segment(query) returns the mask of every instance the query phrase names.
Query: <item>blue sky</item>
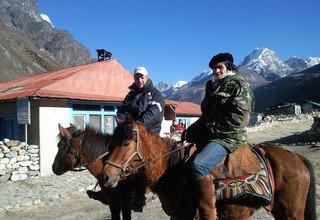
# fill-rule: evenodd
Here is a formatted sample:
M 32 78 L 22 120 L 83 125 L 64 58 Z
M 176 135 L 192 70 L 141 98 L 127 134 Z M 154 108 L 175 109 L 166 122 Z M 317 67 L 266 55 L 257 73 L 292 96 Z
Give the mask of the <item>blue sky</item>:
M 115 58 L 131 72 L 137 66 L 146 66 L 154 84 L 164 81 L 174 84 L 179 80 L 189 81 L 203 70 L 209 70 L 208 63 L 212 56 L 220 52 L 229 52 L 233 54 L 237 65 L 250 53 L 256 48 L 266 47 L 274 51 L 283 62 L 291 56 L 298 56 L 305 59 L 310 56 L 320 58 L 320 0 L 233 0 L 228 1 L 204 0 L 193 1 L 189 0 L 101 0 L 92 0 L 88 1 L 80 0 L 38 0 L 39 8 L 39 13 L 47 14 L 55 27 L 69 32 L 92 53 L 93 57 L 97 58 L 95 49 L 105 49 L 111 52 Z

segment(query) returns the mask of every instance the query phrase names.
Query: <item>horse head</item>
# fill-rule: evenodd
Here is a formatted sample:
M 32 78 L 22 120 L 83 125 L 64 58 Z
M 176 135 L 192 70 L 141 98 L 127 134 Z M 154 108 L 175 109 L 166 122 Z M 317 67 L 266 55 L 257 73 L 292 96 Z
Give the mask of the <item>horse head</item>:
M 60 141 L 58 143 L 58 151 L 55 157 L 54 164 L 53 162 L 52 169 L 55 175 L 61 175 L 70 170 L 74 167 L 77 162 L 78 158 L 77 152 L 75 148 L 72 145 L 72 141 L 73 135 L 77 130 L 75 126 L 71 124 L 70 123 L 70 127 L 66 128 L 63 127 L 59 124 L 58 123 Z
M 134 122 L 130 115 L 126 113 L 126 120 L 119 124 L 116 128 L 114 132 L 110 146 L 110 153 L 107 157 L 105 161 L 105 166 L 102 173 L 102 181 L 106 187 L 113 188 L 117 186 L 119 180 L 124 178 L 129 175 L 138 171 L 136 168 L 143 163 L 143 157 L 140 151 L 139 144 L 139 128 L 138 124 Z

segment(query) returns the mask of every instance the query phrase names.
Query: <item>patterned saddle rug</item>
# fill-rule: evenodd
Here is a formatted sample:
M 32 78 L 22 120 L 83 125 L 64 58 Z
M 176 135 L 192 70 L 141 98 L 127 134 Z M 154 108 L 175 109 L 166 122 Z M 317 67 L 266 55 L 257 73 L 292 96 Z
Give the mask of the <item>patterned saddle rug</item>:
M 215 190 L 217 202 L 223 201 L 223 202 L 227 201 L 231 202 L 242 201 L 249 201 L 253 203 L 258 203 L 262 206 L 269 206 L 272 202 L 273 190 L 273 178 L 269 174 L 267 165 L 264 160 L 261 154 L 260 149 L 256 148 L 251 148 L 259 160 L 261 168 L 259 172 L 246 174 L 239 177 L 224 179 L 218 179 L 214 180 L 216 190 Z M 266 207 L 267 211 L 271 209 L 271 207 Z

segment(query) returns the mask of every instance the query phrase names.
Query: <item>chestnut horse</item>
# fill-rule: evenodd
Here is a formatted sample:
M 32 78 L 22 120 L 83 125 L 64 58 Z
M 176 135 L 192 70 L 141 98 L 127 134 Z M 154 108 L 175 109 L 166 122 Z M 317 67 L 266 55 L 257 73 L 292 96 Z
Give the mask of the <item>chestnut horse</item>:
M 85 130 L 78 130 L 72 125 L 68 128 L 63 128 L 59 123 L 60 139 L 58 143 L 58 150 L 52 168 L 53 172 L 57 175 L 61 175 L 68 171 L 73 170 L 78 167 L 85 166 L 92 175 L 98 179 L 98 177 L 103 168 L 102 158 L 108 151 L 108 146 L 112 136 L 107 134 L 102 134 L 95 129 L 89 126 L 87 126 Z M 131 220 L 131 212 L 130 203 L 133 190 L 131 184 L 127 181 L 121 181 L 118 187 L 111 190 L 101 186 L 102 192 L 109 206 L 112 220 L 120 219 L 121 210 L 122 212 L 122 216 L 124 220 Z
M 126 122 L 120 125 L 115 129 L 110 147 L 112 152 L 106 157 L 105 166 L 101 177 L 105 187 L 111 188 L 116 187 L 119 181 L 134 172 L 139 172 L 143 175 L 147 182 L 149 187 L 157 194 L 161 202 L 163 210 L 173 219 L 193 219 L 196 215 L 196 209 L 192 183 L 188 167 L 188 162 L 180 162 L 173 166 L 169 166 L 170 158 L 168 155 L 172 152 L 172 147 L 170 141 L 157 136 L 148 130 L 141 124 L 137 124 L 129 117 Z M 315 183 L 313 169 L 309 161 L 301 155 L 295 154 L 276 146 L 263 147 L 267 158 L 272 166 L 275 184 L 274 197 L 274 205 L 271 212 L 275 219 L 316 219 L 315 208 Z M 263 206 L 253 201 L 247 201 L 227 202 L 217 202 L 218 219 L 249 219 L 252 214 Z

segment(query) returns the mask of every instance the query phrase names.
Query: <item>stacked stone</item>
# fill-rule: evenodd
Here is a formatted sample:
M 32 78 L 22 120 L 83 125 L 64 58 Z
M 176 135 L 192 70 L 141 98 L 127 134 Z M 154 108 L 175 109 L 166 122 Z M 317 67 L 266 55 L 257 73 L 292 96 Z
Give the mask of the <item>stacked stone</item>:
M 40 175 L 39 156 L 39 147 L 36 145 L 30 145 L 26 146 L 25 142 L 22 142 L 15 140 L 4 139 L 3 141 L 0 141 L 0 183 L 9 179 L 12 181 L 16 181 L 26 179 L 30 177 L 35 177 Z
M 266 116 L 254 126 L 250 127 L 247 128 L 247 132 L 254 132 L 264 130 L 268 128 L 272 128 L 274 126 L 280 125 L 286 123 L 300 123 L 306 120 L 308 120 L 312 118 L 314 116 L 310 114 L 302 114 L 298 116 L 278 115 L 270 115 Z
M 309 132 L 313 139 L 313 140 L 318 141 L 320 141 L 320 118 L 319 116 L 315 116 L 314 119 L 314 121 Z

